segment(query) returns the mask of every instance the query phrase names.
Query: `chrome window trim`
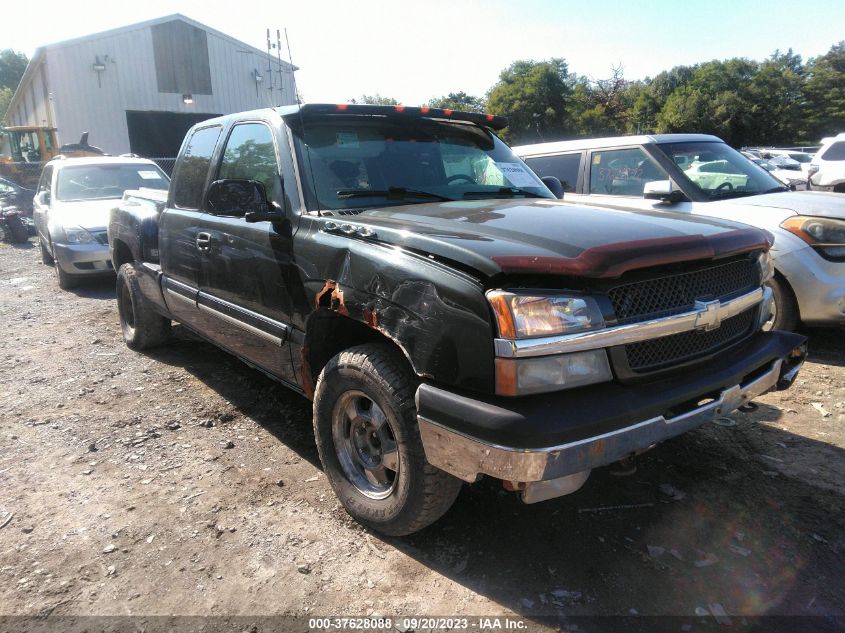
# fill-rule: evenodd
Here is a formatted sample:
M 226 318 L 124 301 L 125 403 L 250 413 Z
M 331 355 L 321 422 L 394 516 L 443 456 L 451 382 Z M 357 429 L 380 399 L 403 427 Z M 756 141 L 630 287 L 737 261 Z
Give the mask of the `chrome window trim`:
M 696 330 L 713 329 L 714 322 L 720 323 L 749 309 L 763 301 L 765 294 L 763 288 L 757 288 L 751 292 L 721 304 L 718 300 L 709 302 L 697 302 L 697 309 L 668 317 L 596 330 L 563 335 L 530 339 L 494 339 L 495 356 L 502 358 L 523 358 L 583 351 L 628 344 Z

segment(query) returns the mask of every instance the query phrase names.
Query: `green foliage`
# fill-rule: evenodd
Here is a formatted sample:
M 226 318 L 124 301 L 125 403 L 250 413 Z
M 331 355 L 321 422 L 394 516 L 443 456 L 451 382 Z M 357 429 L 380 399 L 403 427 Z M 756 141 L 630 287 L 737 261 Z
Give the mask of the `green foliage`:
M 488 93 L 487 108 L 492 112 L 509 117 L 510 123 L 507 129 L 503 131 L 503 138 L 513 143 L 553 140 L 573 131 L 571 117 L 567 109 L 567 102 L 571 93 L 567 63 L 563 59 L 556 58 L 545 61 L 521 60 L 515 62 L 501 73 L 498 81 Z
M 26 68 L 29 61 L 27 55 L 15 51 L 11 49 L 5 49 L 0 52 L 0 88 L 4 87 L 9 89 L 14 92 Z
M 0 89 L 0 124 L 4 123 L 4 119 L 10 102 L 13 95 L 13 91 L 3 85 Z
M 449 109 L 468 112 L 483 112 L 485 108 L 485 103 L 482 98 L 469 95 L 462 91 L 457 93 L 449 93 L 448 95 L 432 99 L 426 104 L 430 107 L 434 108 Z
M 806 101 L 803 109 L 806 123 L 806 137 L 815 141 L 825 136 L 829 136 L 845 130 L 845 41 L 841 41 L 832 47 L 825 55 L 810 59 L 805 68 L 804 92 Z
M 358 104 L 385 105 L 400 105 L 396 99 L 389 97 L 384 97 L 377 93 L 374 95 L 363 95 L 357 100 L 353 98 L 349 103 Z

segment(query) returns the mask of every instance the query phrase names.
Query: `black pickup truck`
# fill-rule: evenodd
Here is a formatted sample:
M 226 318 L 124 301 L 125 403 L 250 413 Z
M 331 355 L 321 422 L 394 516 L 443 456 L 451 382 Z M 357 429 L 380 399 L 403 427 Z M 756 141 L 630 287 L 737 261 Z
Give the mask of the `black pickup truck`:
M 140 350 L 166 341 L 172 319 L 312 400 L 318 452 L 330 483 L 348 512 L 363 524 L 388 534 L 409 534 L 433 522 L 451 507 L 463 482 L 491 476 L 530 503 L 573 492 L 583 484 L 591 469 L 628 457 L 733 410 L 768 390 L 789 387 L 805 357 L 805 339 L 798 334 L 760 331 L 770 312 L 771 292 L 763 285 L 772 273 L 767 236 L 756 229 L 715 219 L 562 205 L 493 132 L 507 123 L 497 116 L 426 108 L 310 104 L 234 114 L 196 124 L 184 139 L 169 192 L 129 191 L 110 217 L 109 236 L 123 334 L 129 347 Z

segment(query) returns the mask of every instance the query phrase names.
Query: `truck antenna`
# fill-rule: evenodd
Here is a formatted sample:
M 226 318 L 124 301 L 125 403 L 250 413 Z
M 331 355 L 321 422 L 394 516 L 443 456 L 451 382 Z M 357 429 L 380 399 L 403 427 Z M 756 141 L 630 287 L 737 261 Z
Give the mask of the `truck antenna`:
M 308 167 L 312 183 L 312 190 L 317 201 L 317 212 L 319 217 L 322 217 L 320 201 L 317 197 L 317 189 L 310 153 L 310 149 L 305 138 L 305 127 L 300 96 L 296 82 L 295 71 L 295 67 L 293 63 L 287 29 L 284 30 L 288 55 L 288 59 L 291 66 L 291 73 L 294 90 L 294 95 L 298 109 L 299 114 L 302 138 L 302 144 L 305 150 Z

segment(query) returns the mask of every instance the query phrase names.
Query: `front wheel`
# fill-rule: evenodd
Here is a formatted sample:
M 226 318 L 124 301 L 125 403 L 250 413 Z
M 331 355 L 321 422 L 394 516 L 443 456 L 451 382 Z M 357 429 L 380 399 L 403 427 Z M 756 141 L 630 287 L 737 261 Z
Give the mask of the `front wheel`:
M 418 430 L 414 397 L 417 380 L 402 356 L 386 344 L 367 344 L 345 350 L 330 360 L 320 374 L 316 385 L 314 403 L 314 429 L 319 455 L 330 485 L 349 514 L 362 524 L 387 535 L 402 536 L 421 530 L 441 517 L 454 503 L 462 484 L 460 480 L 428 464 Z
M 123 337 L 127 346 L 135 350 L 142 350 L 160 345 L 166 341 L 169 336 L 171 327 L 171 321 L 153 310 L 142 293 L 134 266 L 130 263 L 124 263 L 118 270 L 116 283 L 117 301 L 118 310 Z
M 786 281 L 776 275 L 766 284 L 773 290 L 773 305 L 771 318 L 765 323 L 763 329 L 767 331 L 776 330 L 792 331 L 796 328 L 799 318 L 799 309 L 793 292 Z
M 54 259 L 47 246 L 46 242 L 43 238 L 39 237 L 39 244 L 41 259 L 42 263 L 46 265 L 54 265 Z
M 66 290 L 76 287 L 79 281 L 78 276 L 73 275 L 65 272 L 57 260 L 54 265 L 54 270 L 58 284 L 61 289 Z

